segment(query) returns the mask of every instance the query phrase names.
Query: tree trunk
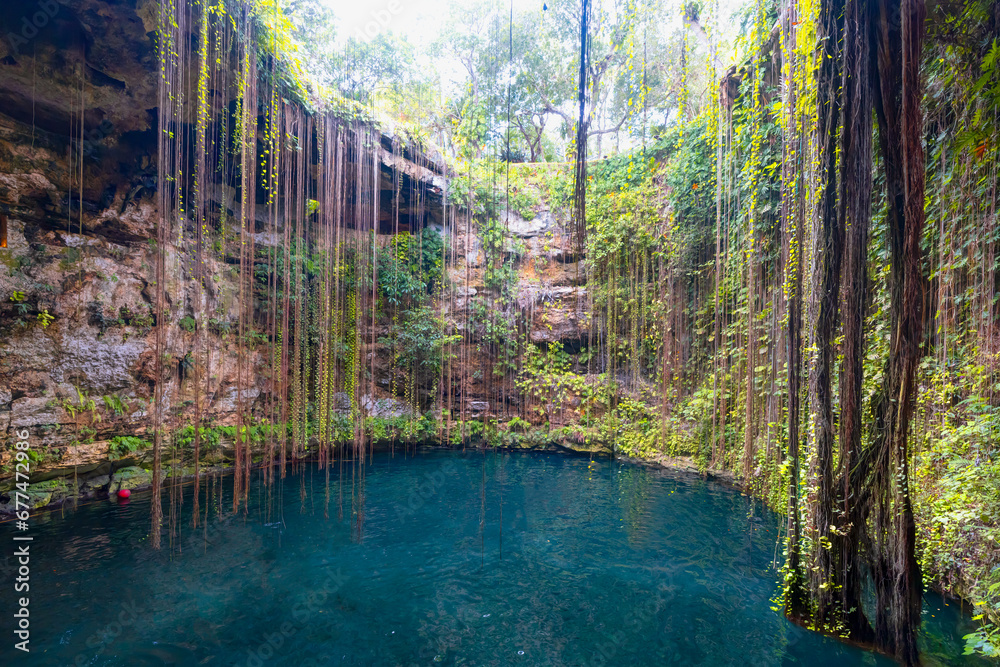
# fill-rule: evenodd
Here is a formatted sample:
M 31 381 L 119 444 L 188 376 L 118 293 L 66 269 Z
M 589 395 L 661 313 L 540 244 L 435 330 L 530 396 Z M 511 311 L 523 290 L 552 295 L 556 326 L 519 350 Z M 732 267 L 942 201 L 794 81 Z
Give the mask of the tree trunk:
M 875 644 L 909 666 L 918 662 L 916 634 L 920 619 L 921 579 L 914 551 L 915 527 L 908 488 L 908 435 L 923 326 L 924 279 L 920 243 L 924 220 L 924 156 L 922 146 L 921 92 L 919 65 L 924 26 L 925 8 L 921 0 L 876 0 L 877 17 L 872 26 L 877 51 L 872 57 L 880 146 L 885 164 L 890 265 L 891 335 L 890 353 L 883 385 L 873 401 L 874 425 L 872 442 L 859 458 L 857 467 L 850 471 L 850 487 L 856 490 L 855 522 L 869 522 L 873 531 L 868 558 L 876 594 Z
M 848 472 L 856 466 L 861 443 L 864 320 L 868 301 L 867 252 L 871 214 L 873 106 L 869 62 L 870 9 L 868 0 L 846 0 L 843 56 L 844 66 L 842 91 L 844 112 L 841 149 L 840 215 L 846 234 L 842 312 L 843 346 L 840 386 L 840 472 L 843 482 L 839 489 L 840 530 L 835 553 L 842 619 L 850 635 L 858 641 L 870 642 L 874 639 L 861 605 L 861 579 L 862 565 L 857 547 L 861 539 L 862 522 L 853 513 L 853 501 Z
M 818 157 L 820 186 L 817 207 L 818 229 L 813 261 L 813 323 L 815 352 L 810 375 L 810 396 L 815 454 L 815 462 L 812 476 L 818 492 L 813 512 L 814 541 L 811 584 L 817 623 L 823 625 L 830 621 L 833 610 L 833 574 L 830 533 L 834 503 L 832 474 L 834 438 L 831 380 L 834 357 L 833 342 L 837 325 L 843 233 L 837 210 L 837 144 L 840 119 L 840 43 L 844 5 L 842 0 L 826 0 L 821 7 L 819 31 L 822 44 L 818 77 Z
M 904 185 L 905 189 L 902 306 L 899 335 L 890 354 L 899 357 L 901 365 L 901 380 L 898 395 L 899 415 L 893 434 L 893 452 L 896 457 L 897 546 L 895 556 L 896 573 L 894 591 L 895 633 L 895 655 L 906 664 L 917 663 L 916 631 L 920 622 L 921 600 L 921 577 L 915 555 L 915 524 L 909 491 L 908 436 L 915 395 L 915 379 L 924 329 L 923 320 L 924 287 L 923 260 L 920 244 L 924 223 L 924 180 L 925 158 L 922 145 L 923 126 L 921 109 L 922 89 L 920 78 L 920 65 L 926 10 L 923 0 L 902 0 L 902 43 L 903 67 L 902 132 Z

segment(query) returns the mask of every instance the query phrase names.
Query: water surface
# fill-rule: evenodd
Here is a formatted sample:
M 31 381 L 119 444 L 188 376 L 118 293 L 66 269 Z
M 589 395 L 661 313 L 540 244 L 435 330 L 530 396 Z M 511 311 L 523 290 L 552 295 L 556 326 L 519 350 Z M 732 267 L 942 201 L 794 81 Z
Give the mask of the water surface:
M 426 451 L 415 454 L 375 454 L 362 479 L 350 463 L 326 474 L 312 467 L 292 473 L 271 490 L 254 478 L 247 511 L 232 515 L 231 477 L 215 478 L 201 496 L 202 526 L 191 529 L 191 486 L 181 500 L 165 494 L 164 513 L 178 528 L 159 554 L 148 549 L 149 494 L 137 494 L 127 503 L 102 501 L 32 519 L 31 655 L 11 652 L 9 639 L 0 648 L 0 664 L 141 666 L 150 665 L 629 665 L 891 665 L 892 661 L 796 627 L 774 610 L 780 557 L 778 517 L 734 490 L 687 475 L 626 464 L 554 455 Z M 963 664 L 961 635 L 972 630 L 957 608 L 929 596 L 922 640 L 928 664 Z M 2 543 L 11 544 L 13 525 L 0 526 Z

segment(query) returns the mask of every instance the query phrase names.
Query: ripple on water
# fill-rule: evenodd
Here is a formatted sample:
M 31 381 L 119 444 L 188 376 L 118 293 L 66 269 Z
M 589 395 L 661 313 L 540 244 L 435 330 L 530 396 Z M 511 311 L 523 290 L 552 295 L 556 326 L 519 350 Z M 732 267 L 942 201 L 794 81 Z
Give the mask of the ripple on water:
M 147 550 L 148 497 L 134 496 L 129 504 L 95 503 L 71 512 L 40 517 L 34 524 L 32 599 L 32 653 L 17 664 L 173 665 L 371 665 L 444 663 L 450 665 L 786 665 L 889 665 L 888 660 L 793 626 L 771 608 L 777 581 L 775 562 L 778 519 L 755 501 L 697 477 L 629 465 L 561 456 L 431 452 L 409 457 L 376 455 L 366 472 L 363 539 L 357 539 L 349 466 L 342 486 L 334 467 L 330 506 L 325 508 L 325 473 L 311 469 L 293 473 L 270 491 L 256 482 L 247 512 L 232 516 L 231 478 L 202 486 L 201 510 L 208 516 L 196 530 L 190 527 L 191 487 L 178 510 L 178 530 L 159 554 Z M 931 664 L 978 664 L 959 656 L 969 621 L 938 598 L 929 597 L 922 641 Z M 337 520 L 340 496 L 344 519 Z

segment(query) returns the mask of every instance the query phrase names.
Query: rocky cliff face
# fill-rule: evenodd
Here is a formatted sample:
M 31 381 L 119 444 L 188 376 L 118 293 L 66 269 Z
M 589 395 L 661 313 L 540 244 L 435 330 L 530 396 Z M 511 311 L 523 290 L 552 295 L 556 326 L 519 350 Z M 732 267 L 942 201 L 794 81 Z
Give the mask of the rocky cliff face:
M 34 2 L 15 0 L 0 8 L 0 27 L 6 38 L 0 46 L 0 207 L 6 234 L 0 254 L 0 438 L 4 443 L 0 461 L 9 476 L 13 430 L 27 429 L 37 458 L 35 468 L 43 478 L 80 464 L 85 472 L 108 456 L 104 434 L 131 429 L 142 431 L 149 392 L 150 279 L 148 241 L 155 228 L 156 214 L 149 190 L 155 179 L 155 136 L 156 64 L 147 23 L 156 3 Z M 110 397 L 117 409 L 110 409 L 102 397 Z
M 0 257 L 0 491 L 11 486 L 14 431 L 27 429 L 33 449 L 32 502 L 41 506 L 78 492 L 66 478 L 72 474 L 83 493 L 109 489 L 129 474 L 137 485 L 149 479 L 140 466 L 147 456 L 127 438 L 145 439 L 151 434 L 153 389 L 157 381 L 164 382 L 163 406 L 176 426 L 189 421 L 197 395 L 189 374 L 196 304 L 213 314 L 207 325 L 212 354 L 209 390 L 200 400 L 207 421 L 222 426 L 235 423 L 237 402 L 263 402 L 270 392 L 265 350 L 250 349 L 251 365 L 261 370 L 254 383 L 238 385 L 235 323 L 239 316 L 236 250 L 224 248 L 206 258 L 206 274 L 214 277 L 201 292 L 183 279 L 195 261 L 190 249 L 173 240 L 167 249 L 167 312 L 154 313 L 155 288 L 157 68 L 154 44 L 157 1 L 66 0 L 39 3 L 15 0 L 0 7 L 0 33 L 14 36 L 0 46 L 0 210 L 6 234 Z M 514 214 L 506 216 L 510 249 L 503 260 L 517 266 L 517 306 L 528 323 L 527 339 L 535 343 L 586 340 L 588 329 L 579 258 L 572 255 L 563 223 L 542 204 L 530 222 Z M 477 301 L 492 304 L 483 281 L 485 256 L 475 223 L 467 225 L 459 211 L 450 243 L 455 260 L 446 268 L 453 287 L 445 307 L 452 330 L 461 331 Z M 428 201 L 426 224 L 442 226 L 445 170 L 441 161 L 383 135 L 379 158 L 384 199 L 403 181 L 421 184 Z M 394 397 L 386 363 L 375 394 L 360 401 L 370 415 L 405 415 L 409 407 Z M 492 409 L 483 384 L 471 371 L 459 394 L 473 415 Z M 211 188 L 210 204 L 233 212 L 236 190 L 217 183 Z M 157 378 L 154 345 L 156 328 L 165 329 L 164 375 Z M 478 364 L 477 341 L 470 336 L 463 339 L 472 349 L 455 353 L 463 363 Z M 279 240 L 261 232 L 254 236 L 258 246 L 274 246 Z M 222 442 L 216 463 L 225 464 L 226 443 Z
M 513 265 L 517 308 L 527 321 L 527 341 L 538 344 L 546 344 L 558 341 L 571 345 L 587 340 L 589 333 L 588 311 L 586 307 L 586 275 L 579 258 L 575 256 L 566 221 L 543 201 L 538 204 L 530 221 L 513 212 L 502 211 L 500 217 L 506 229 L 506 245 L 502 262 Z M 457 299 L 448 313 L 459 328 L 477 301 L 484 303 L 489 301 L 485 281 L 486 258 L 480 231 L 473 224 L 468 232 L 460 222 L 455 239 L 458 250 L 455 261 L 448 269 L 450 282 L 455 286 Z

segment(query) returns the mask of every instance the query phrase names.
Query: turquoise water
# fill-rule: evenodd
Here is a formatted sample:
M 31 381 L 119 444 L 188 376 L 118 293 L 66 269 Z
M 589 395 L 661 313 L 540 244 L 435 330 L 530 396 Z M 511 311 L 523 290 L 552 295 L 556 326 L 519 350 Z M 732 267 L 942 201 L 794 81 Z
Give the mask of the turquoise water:
M 429 451 L 407 455 L 375 454 L 361 482 L 347 463 L 341 485 L 337 468 L 331 474 L 326 519 L 326 474 L 311 468 L 292 474 L 270 491 L 256 479 L 251 486 L 249 511 L 232 516 L 231 477 L 209 481 L 207 523 L 191 529 L 191 486 L 174 510 L 179 532 L 156 554 L 147 545 L 149 494 L 136 494 L 127 504 L 104 501 L 32 519 L 31 655 L 12 651 L 9 638 L 0 647 L 2 665 L 422 665 L 889 665 L 891 661 L 794 626 L 771 608 L 777 580 L 778 518 L 738 492 L 695 477 L 626 464 L 552 455 Z M 971 630 L 955 606 L 927 598 L 923 641 L 929 664 L 963 664 L 961 635 Z M 364 494 L 363 522 L 352 510 L 352 488 Z M 2 544 L 12 545 L 13 525 L 0 526 Z M 337 519 L 342 489 L 344 519 Z

